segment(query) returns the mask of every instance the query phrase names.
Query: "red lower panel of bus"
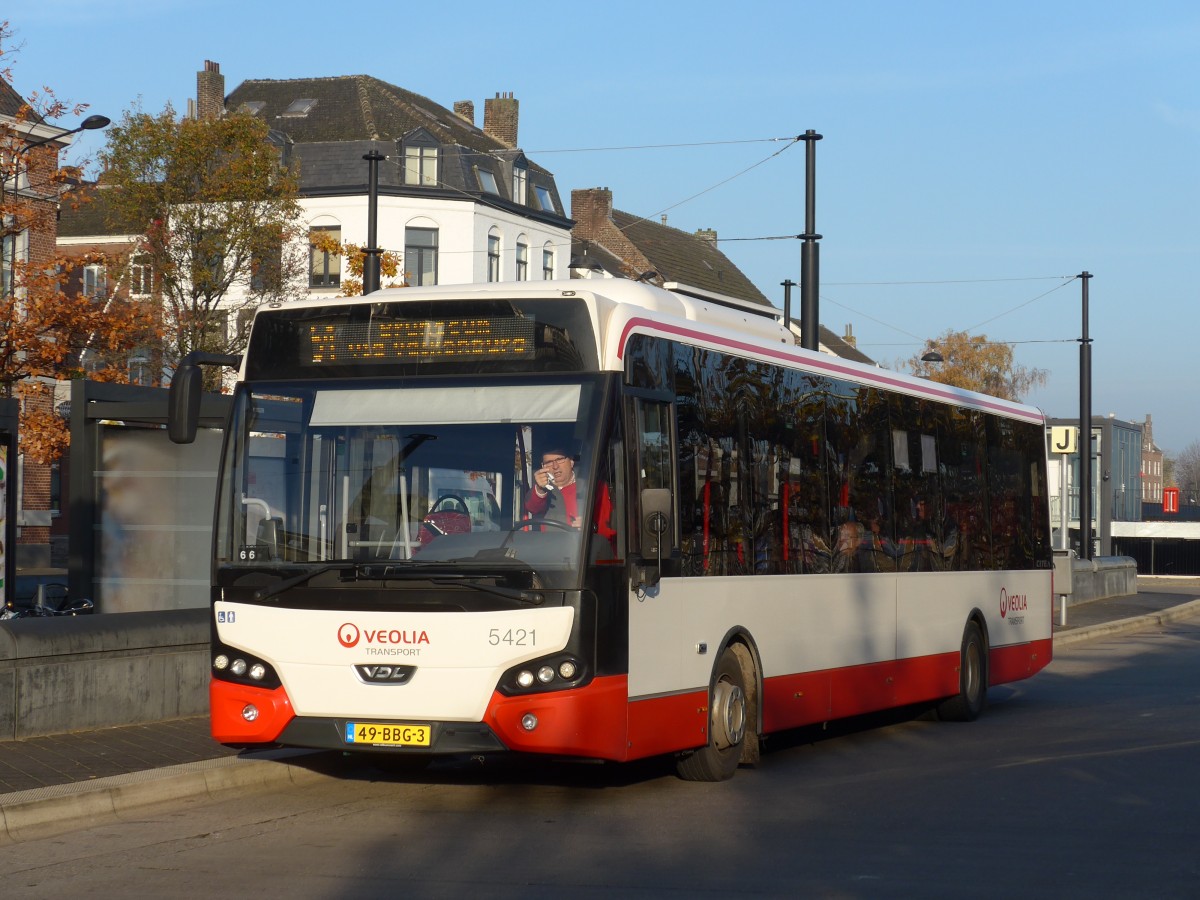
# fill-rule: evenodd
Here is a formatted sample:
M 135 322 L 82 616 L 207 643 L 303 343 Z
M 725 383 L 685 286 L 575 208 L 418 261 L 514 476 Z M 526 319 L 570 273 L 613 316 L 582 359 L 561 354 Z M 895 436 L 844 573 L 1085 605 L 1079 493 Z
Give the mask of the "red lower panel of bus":
M 989 685 L 996 685 L 1023 679 L 1031 676 L 1045 667 L 1051 662 L 1053 653 L 1053 639 L 1046 639 L 1025 644 L 992 649 L 989 653 Z
M 494 694 L 483 719 L 508 748 L 516 751 L 622 760 L 626 758 L 626 738 L 628 702 L 626 676 L 598 677 L 585 687 L 577 690 L 518 696 Z M 536 727 L 529 731 L 521 723 L 528 713 L 537 718 Z
M 763 731 L 772 732 L 951 696 L 959 690 L 960 653 L 947 653 L 840 669 L 767 678 L 763 686 Z M 1052 640 L 990 649 L 988 658 L 990 686 L 1025 678 L 1037 672 L 1051 660 Z
M 211 679 L 210 684 L 210 725 L 213 738 L 222 744 L 240 744 L 270 743 L 275 741 L 294 715 L 290 700 L 282 687 L 271 690 Z M 253 705 L 258 711 L 257 718 L 249 722 L 242 714 L 247 705 Z
M 517 696 L 493 695 L 483 719 L 507 747 L 515 751 L 621 760 L 632 760 L 703 746 L 708 740 L 707 690 L 701 690 L 629 702 L 627 676 L 600 677 L 579 690 Z M 951 653 L 839 669 L 767 678 L 762 686 L 762 730 L 767 733 L 950 696 L 959 690 L 959 653 Z M 211 731 L 217 741 L 231 745 L 274 742 L 295 715 L 284 689 L 269 690 L 214 680 L 210 684 Z M 1053 641 L 1047 640 L 993 649 L 989 653 L 989 685 L 996 685 L 1029 677 L 1050 662 Z M 259 711 L 256 719 L 247 722 L 241 711 L 250 703 Z M 530 731 L 521 724 L 528 713 L 536 717 L 537 725 Z

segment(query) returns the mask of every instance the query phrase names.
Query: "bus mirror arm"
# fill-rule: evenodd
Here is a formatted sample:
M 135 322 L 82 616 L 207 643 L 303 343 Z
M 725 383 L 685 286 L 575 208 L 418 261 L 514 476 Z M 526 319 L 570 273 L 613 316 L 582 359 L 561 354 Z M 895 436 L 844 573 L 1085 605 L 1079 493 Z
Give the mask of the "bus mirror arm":
M 656 587 L 661 579 L 661 565 L 654 562 L 635 557 L 632 562 L 631 571 L 631 581 L 635 590 L 639 593 L 643 593 L 648 589 Z

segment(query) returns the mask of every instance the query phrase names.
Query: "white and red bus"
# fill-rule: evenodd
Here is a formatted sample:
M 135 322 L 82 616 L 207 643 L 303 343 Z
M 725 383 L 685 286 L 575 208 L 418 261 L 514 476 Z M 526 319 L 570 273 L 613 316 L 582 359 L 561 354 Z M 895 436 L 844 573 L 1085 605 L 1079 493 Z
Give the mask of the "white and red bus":
M 1036 409 L 799 349 L 773 309 L 671 285 L 663 289 L 618 279 L 385 290 L 363 298 L 303 302 L 261 309 L 254 321 L 227 425 L 215 528 L 211 702 L 213 737 L 232 746 L 282 745 L 371 752 L 418 764 L 440 755 L 515 752 L 620 761 L 674 753 L 683 778 L 718 781 L 757 757 L 762 735 L 900 705 L 932 703 L 943 717 L 972 720 L 984 708 L 988 686 L 1026 678 L 1051 661 L 1051 560 L 1043 418 Z M 189 360 L 176 374 L 171 438 L 183 442 L 194 434 L 200 370 Z

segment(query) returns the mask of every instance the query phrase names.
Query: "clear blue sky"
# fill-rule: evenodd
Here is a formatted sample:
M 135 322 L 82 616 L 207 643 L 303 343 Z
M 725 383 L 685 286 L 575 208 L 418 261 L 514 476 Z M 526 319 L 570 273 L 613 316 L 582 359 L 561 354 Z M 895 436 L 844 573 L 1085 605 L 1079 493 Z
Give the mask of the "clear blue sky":
M 1196 275 L 1200 251 L 1200 9 L 1194 2 L 859 2 L 625 2 L 535 5 L 464 2 L 406 7 L 178 0 L 41 0 L 4 13 L 17 35 L 15 86 L 24 94 L 44 84 L 115 119 L 139 98 L 147 111 L 185 107 L 205 58 L 219 62 L 229 91 L 245 79 L 370 74 L 443 103 L 472 98 L 481 120 L 483 98 L 511 90 L 521 103 L 520 143 L 533 159 L 553 171 L 565 198 L 573 188 L 610 186 L 616 207 L 688 230 L 715 228 L 723 239 L 794 235 L 803 232 L 804 145 L 763 140 L 817 130 L 817 229 L 821 234 L 821 322 L 839 334 L 850 324 L 864 352 L 892 367 L 951 327 L 1015 343 L 1018 364 L 1050 371 L 1049 383 L 1026 398 L 1053 416 L 1078 416 L 1081 290 L 1069 277 L 1090 270 L 1090 333 L 1094 341 L 1093 412 L 1136 422 L 1152 413 L 1158 444 L 1175 453 L 1199 438 Z M 799 241 L 723 242 L 723 250 L 780 306 L 783 279 L 799 280 Z M 601 148 L 692 143 L 704 146 L 581 152 Z

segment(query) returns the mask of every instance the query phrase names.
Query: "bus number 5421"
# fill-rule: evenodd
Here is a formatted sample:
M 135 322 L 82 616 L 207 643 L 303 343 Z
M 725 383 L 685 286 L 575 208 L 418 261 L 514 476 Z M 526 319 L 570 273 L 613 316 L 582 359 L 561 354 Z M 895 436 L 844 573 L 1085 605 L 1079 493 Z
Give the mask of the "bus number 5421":
M 502 644 L 512 646 L 536 646 L 536 629 L 511 629 L 503 630 L 494 628 L 489 631 L 489 645 L 497 646 Z

